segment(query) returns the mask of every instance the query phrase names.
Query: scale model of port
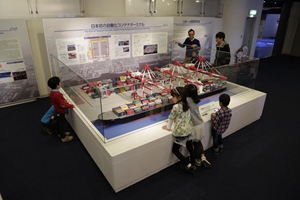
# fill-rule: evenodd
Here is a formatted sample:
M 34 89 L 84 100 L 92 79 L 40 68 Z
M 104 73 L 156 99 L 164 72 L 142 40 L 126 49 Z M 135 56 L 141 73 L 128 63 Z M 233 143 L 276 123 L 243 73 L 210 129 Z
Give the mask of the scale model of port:
M 120 101 L 120 105 L 116 107 L 112 107 L 101 112 L 98 117 L 99 120 L 107 121 L 111 120 L 122 119 L 143 113 L 145 114 L 150 111 L 153 113 L 159 112 L 171 109 L 173 103 L 170 93 L 171 89 L 178 86 L 183 86 L 190 83 L 195 84 L 198 88 L 199 98 L 205 97 L 226 90 L 226 77 L 224 76 L 206 60 L 200 56 L 198 61 L 194 64 L 181 64 L 176 59 L 173 63 L 161 68 L 155 67 L 152 71 L 147 63 L 144 66 L 142 71 L 127 71 L 126 75 L 82 85 L 80 88 L 93 99 L 102 98 L 102 101 L 111 98 L 116 98 L 116 94 L 125 101 Z

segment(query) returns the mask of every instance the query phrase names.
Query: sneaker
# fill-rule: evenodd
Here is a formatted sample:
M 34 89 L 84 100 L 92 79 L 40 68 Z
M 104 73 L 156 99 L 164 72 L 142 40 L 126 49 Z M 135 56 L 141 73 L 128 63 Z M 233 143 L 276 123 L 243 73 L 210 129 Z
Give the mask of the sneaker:
M 195 165 L 200 167 L 201 165 L 201 160 L 199 159 L 195 159 Z
M 219 148 L 219 151 L 222 152 L 223 152 L 223 148 Z
M 65 138 L 61 138 L 62 143 L 63 142 L 67 142 L 72 140 L 73 138 L 73 136 L 66 136 Z
M 219 151 L 222 152 L 223 152 L 223 144 L 219 145 Z
M 65 135 L 68 136 L 70 135 L 70 132 L 65 132 Z
M 44 128 L 44 131 L 48 133 L 50 135 L 54 134 L 53 133 L 50 129 L 46 128 Z
M 195 172 L 195 168 L 197 168 L 195 166 L 191 166 L 189 169 L 187 166 L 184 165 L 180 165 L 181 169 L 187 172 L 194 173 Z M 195 167 L 195 168 L 194 168 Z
M 213 148 L 214 152 L 215 155 L 219 155 L 219 148 Z
M 195 171 L 197 167 L 195 166 L 197 165 L 193 165 L 190 167 L 190 171 L 191 170 Z
M 204 167 L 206 168 L 210 168 L 211 166 L 210 162 L 208 161 L 207 161 L 206 157 L 202 157 L 201 159 L 201 163 L 202 162 Z
M 70 132 L 65 132 L 65 135 L 68 136 L 70 135 Z M 61 137 L 59 134 L 58 137 Z M 73 136 L 72 135 L 72 137 L 73 137 Z

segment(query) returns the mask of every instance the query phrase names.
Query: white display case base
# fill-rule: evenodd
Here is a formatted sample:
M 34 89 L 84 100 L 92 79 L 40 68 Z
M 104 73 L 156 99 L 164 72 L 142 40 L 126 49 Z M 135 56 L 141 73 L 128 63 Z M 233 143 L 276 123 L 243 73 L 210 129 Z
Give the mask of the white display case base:
M 159 122 L 138 130 L 110 140 L 104 140 L 103 137 L 80 109 L 75 108 L 66 115 L 68 121 L 91 156 L 110 184 L 116 193 L 154 174 L 178 161 L 176 157 L 171 152 L 173 141 L 172 133 L 161 128 L 166 122 L 166 120 Z M 228 89 L 237 90 L 237 94 L 231 97 L 231 101 L 229 106 L 232 110 L 232 117 L 230 125 L 228 129 L 223 135 L 223 138 L 231 134 L 257 120 L 261 117 L 266 97 L 265 93 L 243 87 L 232 83 L 228 83 Z M 202 142 L 205 150 L 212 145 L 212 139 L 210 133 L 211 125 L 210 116 L 214 108 L 219 107 L 217 101 L 199 107 L 204 121 L 205 136 Z M 68 100 L 72 100 L 65 95 Z

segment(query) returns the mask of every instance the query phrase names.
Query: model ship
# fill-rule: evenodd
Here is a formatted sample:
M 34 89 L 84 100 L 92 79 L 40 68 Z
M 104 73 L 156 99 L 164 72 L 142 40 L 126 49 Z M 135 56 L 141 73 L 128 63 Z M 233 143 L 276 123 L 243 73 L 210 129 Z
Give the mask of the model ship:
M 126 75 L 117 77 L 103 81 L 94 82 L 80 86 L 92 99 L 101 98 L 110 98 L 114 95 L 122 95 L 126 93 L 130 98 L 132 100 L 116 107 L 112 107 L 110 111 L 99 113 L 98 119 L 104 122 L 110 122 L 113 120 L 123 120 L 126 118 L 135 119 L 153 114 L 170 110 L 173 106 L 172 97 L 170 94 L 171 89 L 178 86 L 183 86 L 190 83 L 195 84 L 198 89 L 199 98 L 203 98 L 223 91 L 226 89 L 226 77 L 222 75 L 207 61 L 200 56 L 199 59 L 195 64 L 182 64 L 175 60 L 173 63 L 161 68 L 156 67 L 152 70 L 147 64 L 145 64 L 142 71 L 127 71 Z

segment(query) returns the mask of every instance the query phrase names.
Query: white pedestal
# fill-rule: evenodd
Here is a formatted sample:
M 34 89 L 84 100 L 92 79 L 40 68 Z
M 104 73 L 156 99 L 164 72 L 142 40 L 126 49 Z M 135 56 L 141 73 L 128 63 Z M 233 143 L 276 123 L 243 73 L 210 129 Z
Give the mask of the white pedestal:
M 85 147 L 115 191 L 115 193 L 145 178 L 154 174 L 178 161 L 171 151 L 173 140 L 171 132 L 163 130 L 162 127 L 166 121 L 162 121 L 112 140 L 105 143 L 103 141 L 103 137 L 83 113 L 77 107 L 65 116 Z M 232 117 L 230 126 L 223 136 L 225 137 L 253 122 L 260 118 L 264 105 L 266 94 L 255 90 L 250 89 L 230 83 L 228 83 L 228 89 L 238 93 L 231 97 L 231 101 L 229 106 L 232 110 Z M 213 108 L 218 107 L 218 102 L 213 102 L 199 107 L 204 120 L 205 136 L 202 142 L 205 149 L 209 148 L 212 143 L 210 132 L 210 115 L 213 111 Z

